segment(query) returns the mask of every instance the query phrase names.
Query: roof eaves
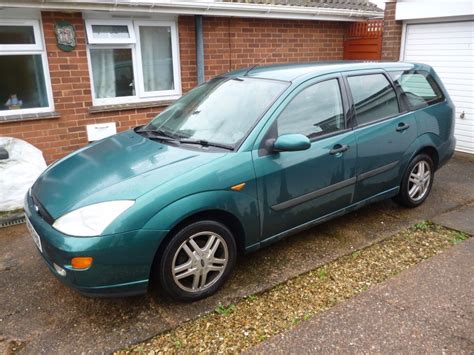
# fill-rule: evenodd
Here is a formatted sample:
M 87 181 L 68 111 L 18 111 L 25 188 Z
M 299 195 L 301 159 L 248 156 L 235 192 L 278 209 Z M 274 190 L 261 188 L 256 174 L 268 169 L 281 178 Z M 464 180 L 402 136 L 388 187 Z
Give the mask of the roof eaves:
M 74 1 L 64 0 L 0 0 L 0 7 L 11 7 L 38 8 L 47 10 L 88 11 L 98 10 L 116 12 L 145 12 L 190 15 L 226 16 L 263 18 L 341 21 L 359 21 L 369 18 L 380 17 L 379 11 L 320 7 L 313 7 L 247 3 L 226 2 L 161 0 L 78 0 Z

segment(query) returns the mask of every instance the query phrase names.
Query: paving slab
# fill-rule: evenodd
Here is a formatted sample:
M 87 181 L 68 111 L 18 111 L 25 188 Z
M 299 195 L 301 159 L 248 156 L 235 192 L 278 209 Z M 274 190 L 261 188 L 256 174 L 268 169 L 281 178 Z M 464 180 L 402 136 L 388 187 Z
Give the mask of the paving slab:
M 251 354 L 276 353 L 391 353 L 408 354 L 427 353 L 440 354 L 445 353 L 468 354 L 474 353 L 474 269 L 474 239 L 469 239 L 461 244 L 413 267 L 399 275 L 329 310 L 291 330 L 274 337 L 250 350 Z
M 474 204 L 470 204 L 459 208 L 458 208 L 453 211 L 441 214 L 433 218 L 433 222 L 447 227 L 453 229 L 467 233 L 474 236 Z
M 15 340 L 23 343 L 22 353 L 59 353 L 106 352 L 139 342 L 190 319 L 212 310 L 220 303 L 226 304 L 244 296 L 262 291 L 299 274 L 313 269 L 336 258 L 385 238 L 410 225 L 467 204 L 474 202 L 474 163 L 453 158 L 447 166 L 437 172 L 432 192 L 426 203 L 416 209 L 403 209 L 389 200 L 369 206 L 286 239 L 260 251 L 243 257 L 239 262 L 236 270 L 223 289 L 208 299 L 189 304 L 176 303 L 162 300 L 151 295 L 130 298 L 100 299 L 86 298 L 61 284 L 50 272 L 39 255 L 24 225 L 0 229 L 0 348 Z

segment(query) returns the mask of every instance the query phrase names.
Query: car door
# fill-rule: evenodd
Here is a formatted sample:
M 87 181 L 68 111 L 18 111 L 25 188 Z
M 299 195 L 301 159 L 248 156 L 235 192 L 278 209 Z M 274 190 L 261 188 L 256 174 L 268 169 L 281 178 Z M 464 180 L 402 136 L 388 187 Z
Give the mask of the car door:
M 356 125 L 354 131 L 357 142 L 358 151 L 357 166 L 357 182 L 355 191 L 354 202 L 359 202 L 379 194 L 388 193 L 399 186 L 403 163 L 410 148 L 417 137 L 417 128 L 414 114 L 405 110 L 399 99 L 388 75 L 382 71 L 377 72 L 351 73 L 346 76 L 347 84 L 355 113 Z
M 356 143 L 352 130 L 347 128 L 346 113 L 348 109 L 347 100 L 343 88 L 342 77 L 340 75 L 326 77 L 303 84 L 291 94 L 279 108 L 270 120 L 268 130 L 264 130 L 253 151 L 253 158 L 256 175 L 259 201 L 262 239 L 274 240 L 285 235 L 287 231 L 343 208 L 351 203 L 355 181 Z M 302 151 L 280 152 L 272 151 L 271 144 L 278 136 L 296 133 L 307 135 L 311 142 L 310 148 Z

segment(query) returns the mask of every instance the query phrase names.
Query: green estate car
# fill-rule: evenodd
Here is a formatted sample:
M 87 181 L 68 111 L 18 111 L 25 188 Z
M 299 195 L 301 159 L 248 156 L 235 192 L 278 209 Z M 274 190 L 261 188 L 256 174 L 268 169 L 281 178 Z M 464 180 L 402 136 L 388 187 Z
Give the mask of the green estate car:
M 152 283 L 161 292 L 175 299 L 193 301 L 213 294 L 225 281 L 234 267 L 238 254 L 251 252 L 285 237 L 375 201 L 390 198 L 407 207 L 415 207 L 424 202 L 430 192 L 435 171 L 448 161 L 454 152 L 454 106 L 436 73 L 428 65 L 405 63 L 344 63 L 340 62 L 265 66 L 231 72 L 217 77 L 193 89 L 147 124 L 115 135 L 89 145 L 52 164 L 37 180 L 26 196 L 25 205 L 28 226 L 40 252 L 50 269 L 60 280 L 87 295 L 126 295 L 144 293 Z

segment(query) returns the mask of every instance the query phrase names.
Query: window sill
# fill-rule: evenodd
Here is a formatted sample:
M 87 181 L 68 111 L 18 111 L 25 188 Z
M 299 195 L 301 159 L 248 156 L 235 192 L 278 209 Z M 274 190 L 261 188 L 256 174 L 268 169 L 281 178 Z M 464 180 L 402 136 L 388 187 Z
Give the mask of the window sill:
M 143 102 L 127 103 L 104 105 L 93 106 L 89 108 L 89 113 L 96 113 L 109 112 L 125 110 L 140 109 L 146 108 L 163 107 L 168 106 L 177 100 L 160 100 L 158 101 L 151 101 Z
M 52 119 L 60 118 L 60 114 L 56 112 L 43 112 L 41 113 L 18 114 L 14 115 L 2 115 L 0 112 L 0 124 L 3 123 L 18 122 L 35 120 Z

